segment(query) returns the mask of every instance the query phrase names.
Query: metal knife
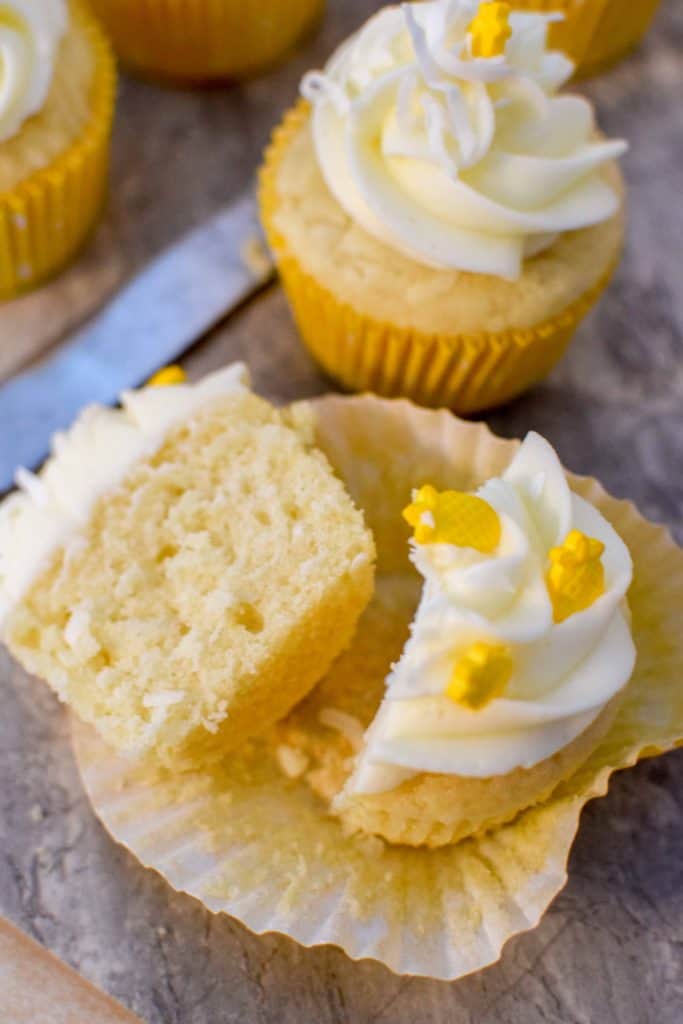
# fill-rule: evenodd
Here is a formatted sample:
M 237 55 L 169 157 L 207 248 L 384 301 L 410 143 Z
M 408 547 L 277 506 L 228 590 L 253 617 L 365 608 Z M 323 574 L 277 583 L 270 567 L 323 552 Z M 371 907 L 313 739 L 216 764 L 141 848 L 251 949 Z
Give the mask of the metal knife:
M 249 258 L 250 250 L 262 240 L 254 189 L 250 188 L 153 260 L 94 318 L 54 354 L 35 367 L 0 385 L 0 494 L 12 486 L 17 465 L 35 469 L 45 458 L 52 433 L 69 425 L 81 408 L 89 402 L 115 404 L 121 391 L 139 385 L 161 366 L 173 361 L 218 322 L 271 280 L 275 270 L 263 247 L 261 259 Z

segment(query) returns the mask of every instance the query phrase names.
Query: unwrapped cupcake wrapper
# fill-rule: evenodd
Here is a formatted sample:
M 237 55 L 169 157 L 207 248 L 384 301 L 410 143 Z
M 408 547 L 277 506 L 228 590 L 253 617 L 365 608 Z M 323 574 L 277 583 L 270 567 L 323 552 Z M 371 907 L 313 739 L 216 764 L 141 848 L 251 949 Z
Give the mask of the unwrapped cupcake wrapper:
M 553 0 L 513 0 L 513 6 L 520 9 L 564 14 L 563 20 L 550 27 L 550 46 L 564 51 L 576 62 L 578 75 L 590 75 L 608 66 L 625 55 L 636 46 L 647 30 L 661 0 Z
M 251 4 L 241 0 L 92 0 L 92 6 L 104 24 L 121 59 L 129 66 L 140 73 L 174 79 L 198 81 L 247 75 L 268 66 L 286 53 L 322 12 L 325 0 L 260 0 Z
M 74 721 L 75 746 L 82 776 L 95 810 L 113 836 L 178 889 L 199 898 L 211 911 L 228 913 L 256 932 L 281 932 L 305 945 L 336 944 L 352 958 L 374 958 L 399 973 L 453 980 L 497 961 L 508 938 L 535 925 L 566 880 L 568 856 L 585 802 L 606 792 L 610 773 L 683 742 L 683 641 L 680 634 L 680 609 L 683 604 L 683 554 L 665 530 L 645 522 L 631 504 L 610 498 L 594 480 L 572 478 L 572 486 L 601 510 L 629 545 L 636 568 L 629 599 L 639 660 L 613 727 L 580 770 L 560 785 L 551 798 L 488 834 L 437 850 L 391 847 L 375 837 L 347 835 L 302 778 L 288 778 L 277 766 L 278 750 L 268 738 L 252 741 L 221 767 L 180 776 L 153 774 L 108 751 L 92 730 Z M 378 547 L 377 592 L 347 655 L 342 655 L 345 686 L 364 685 L 372 668 L 379 674 L 385 654 L 377 616 L 392 617 L 400 579 L 412 572 L 407 559 L 407 529 L 398 515 L 415 481 L 429 479 L 437 485 L 469 489 L 503 470 L 516 450 L 516 443 L 495 438 L 484 425 L 465 423 L 447 414 L 367 396 L 354 398 L 330 397 L 314 403 L 319 443 L 365 513 Z
M 302 340 L 322 368 L 345 388 L 357 391 L 371 391 L 386 397 L 408 397 L 421 405 L 450 408 L 464 415 L 496 406 L 520 394 L 546 376 L 564 353 L 577 327 L 607 286 L 616 266 L 616 261 L 599 281 L 558 315 L 530 329 L 474 334 L 453 332 L 428 333 L 378 320 L 340 300 L 303 267 L 275 223 L 278 206 L 277 179 L 280 160 L 309 115 L 308 105 L 299 102 L 288 114 L 275 132 L 261 172 L 260 199 L 262 219 Z
M 73 257 L 93 228 L 101 209 L 106 189 L 110 138 L 113 117 L 116 83 L 114 58 L 103 34 L 91 15 L 79 3 L 73 5 L 73 17 L 81 23 L 88 36 L 95 58 L 90 117 L 79 135 L 65 151 L 45 167 L 33 173 L 9 191 L 0 194 L 0 300 L 9 299 L 40 284 L 58 271 Z

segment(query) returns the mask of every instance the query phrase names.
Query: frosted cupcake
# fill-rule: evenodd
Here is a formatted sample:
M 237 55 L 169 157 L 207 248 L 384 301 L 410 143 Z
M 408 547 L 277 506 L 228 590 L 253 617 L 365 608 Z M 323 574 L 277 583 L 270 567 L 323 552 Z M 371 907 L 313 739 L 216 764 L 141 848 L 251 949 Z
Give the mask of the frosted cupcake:
M 97 25 L 78 0 L 11 0 L 0 7 L 0 264 L 0 299 L 10 298 L 57 272 L 77 251 L 95 224 L 105 191 L 115 83 L 113 58 Z
M 612 725 L 636 660 L 626 596 L 633 575 L 630 553 L 614 529 L 590 503 L 572 492 L 554 450 L 538 434 L 530 434 L 505 472 L 472 492 L 438 491 L 428 483 L 416 490 L 404 516 L 414 528 L 410 557 L 426 582 L 407 645 L 386 680 L 386 695 L 362 741 L 355 765 L 335 742 L 320 758 L 322 768 L 308 778 L 349 827 L 401 844 L 441 846 L 498 826 L 545 799 L 589 757 Z
M 553 45 L 566 52 L 577 63 L 577 74 L 588 75 L 597 72 L 621 58 L 638 45 L 647 31 L 661 0 L 629 0 L 628 4 L 620 0 L 512 0 L 511 6 L 516 9 L 548 12 L 559 15 L 551 28 L 551 40 Z
M 121 59 L 132 69 L 146 75 L 201 82 L 206 80 L 245 77 L 264 69 L 284 56 L 321 15 L 325 0 L 260 0 L 256 3 L 248 3 L 243 0 L 149 0 L 92 0 L 92 6 L 104 24 Z
M 548 16 L 510 11 L 507 4 L 456 0 L 384 8 L 335 53 L 323 73 L 309 73 L 301 87 L 305 97 L 279 127 L 266 158 L 261 191 L 264 221 L 303 339 L 326 371 L 348 387 L 409 396 L 423 404 L 446 404 L 467 413 L 507 400 L 540 379 L 560 357 L 578 324 L 605 287 L 617 263 L 623 236 L 622 183 L 615 162 L 626 144 L 599 138 L 588 101 L 557 92 L 575 69 L 570 59 L 547 47 Z
M 237 364 L 192 385 L 167 372 L 150 387 L 122 395 L 122 409 L 88 408 L 67 434 L 56 436 L 52 456 L 39 476 L 19 471 L 19 491 L 0 505 L 0 634 L 21 665 L 46 681 L 112 748 L 179 768 L 218 756 L 280 717 L 308 692 L 348 642 L 372 591 L 374 546 L 363 519 L 325 459 L 313 446 L 305 416 L 277 410 L 250 392 L 245 368 Z

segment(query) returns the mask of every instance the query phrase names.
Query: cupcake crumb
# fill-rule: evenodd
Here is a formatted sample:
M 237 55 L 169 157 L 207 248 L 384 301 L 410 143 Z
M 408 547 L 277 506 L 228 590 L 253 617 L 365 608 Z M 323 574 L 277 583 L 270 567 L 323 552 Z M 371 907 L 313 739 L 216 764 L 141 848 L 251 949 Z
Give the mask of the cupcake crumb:
M 276 749 L 276 758 L 279 766 L 284 775 L 291 779 L 295 779 L 301 777 L 307 769 L 309 764 L 309 759 L 304 752 L 291 746 L 284 744 L 280 744 Z
M 363 744 L 364 728 L 359 719 L 347 713 L 335 708 L 322 708 L 318 715 L 320 723 L 342 734 L 347 740 L 355 752 L 359 751 Z
M 272 261 L 268 251 L 263 242 L 258 236 L 252 235 L 246 240 L 241 249 L 240 256 L 243 263 L 254 276 L 266 279 L 272 271 L 273 267 Z

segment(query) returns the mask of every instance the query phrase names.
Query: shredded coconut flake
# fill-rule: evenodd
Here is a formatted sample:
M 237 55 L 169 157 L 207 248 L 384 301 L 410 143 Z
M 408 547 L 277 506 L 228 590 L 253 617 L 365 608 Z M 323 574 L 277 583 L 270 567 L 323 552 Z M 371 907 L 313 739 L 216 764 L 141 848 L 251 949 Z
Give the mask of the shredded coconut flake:
M 143 705 L 148 708 L 163 708 L 171 706 L 182 701 L 185 695 L 185 691 L 179 690 L 168 690 L 153 694 L 146 694 L 143 698 Z
M 318 718 L 320 723 L 340 733 L 349 741 L 355 752 L 359 752 L 363 745 L 364 729 L 361 722 L 355 717 L 343 711 L 333 708 L 324 708 L 319 713 Z
M 283 773 L 289 778 L 293 779 L 298 778 L 304 774 L 309 764 L 309 760 L 304 752 L 296 748 L 283 744 L 276 747 L 276 756 L 278 764 Z

